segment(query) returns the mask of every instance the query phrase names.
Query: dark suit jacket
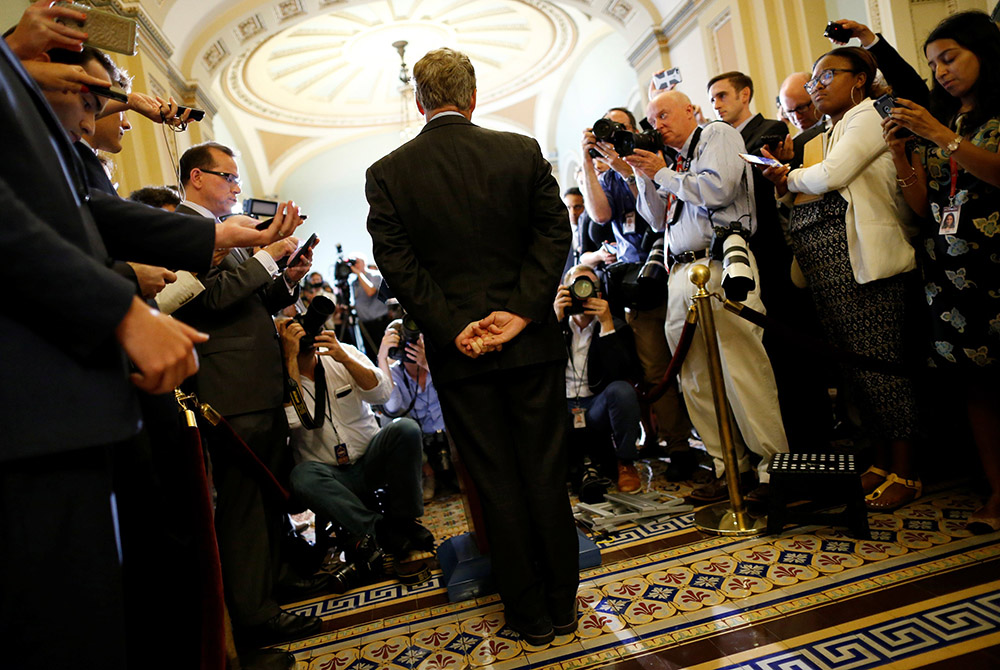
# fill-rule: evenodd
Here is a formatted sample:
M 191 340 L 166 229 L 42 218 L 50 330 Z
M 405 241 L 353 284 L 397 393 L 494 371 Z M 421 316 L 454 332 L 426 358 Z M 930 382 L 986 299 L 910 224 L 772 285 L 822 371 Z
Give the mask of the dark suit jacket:
M 417 137 L 371 166 L 366 175 L 366 193 L 370 208 L 367 227 L 372 237 L 374 256 L 381 272 L 404 308 L 416 318 L 425 334 L 427 354 L 437 385 L 491 371 L 565 359 L 565 352 L 551 306 L 570 244 L 571 230 L 551 168 L 533 138 L 483 129 L 460 116 L 446 115 L 430 121 Z M 520 335 L 501 350 L 473 360 L 459 352 L 453 341 L 466 325 L 497 310 L 505 310 L 533 320 Z
M 780 315 L 782 303 L 787 302 L 789 292 L 793 290 L 789 276 L 792 255 L 785 241 L 778 214 L 773 185 L 756 167 L 753 171 L 757 224 L 756 233 L 749 239 L 749 246 L 757 261 L 762 300 L 768 310 Z M 760 155 L 764 144 L 763 140 L 769 136 L 779 136 L 783 139 L 788 133 L 787 125 L 779 121 L 766 119 L 760 114 L 756 114 L 741 131 L 748 153 Z
M 622 380 L 630 382 L 642 376 L 635 350 L 632 332 L 625 321 L 614 318 L 614 332 L 605 336 L 600 336 L 600 326 L 595 327 L 588 351 L 587 367 L 588 375 L 588 384 L 592 393 L 598 394 L 614 381 Z M 568 352 L 572 344 L 572 331 L 566 319 L 561 324 L 564 340 Z
M 226 416 L 281 407 L 284 399 L 284 374 L 281 347 L 271 315 L 297 300 L 298 287 L 290 294 L 281 274 L 273 279 L 265 268 L 244 250 L 233 249 L 218 265 L 199 277 L 207 289 L 174 313 L 177 318 L 211 335 L 207 342 L 197 345 L 201 366 L 193 381 L 193 387 L 199 398 L 207 402 L 222 415 Z M 181 204 L 176 211 L 186 213 L 197 213 Z
M 74 147 L 81 159 L 84 169 L 84 176 L 90 188 L 94 190 L 98 190 L 113 196 L 118 196 L 118 194 L 104 169 L 103 165 L 92 149 L 86 145 L 81 141 L 74 143 Z
M 0 211 L 4 212 L 0 233 L 0 251 L 5 259 L 0 273 L 8 292 L 0 316 L 0 351 L 4 352 L 0 375 L 0 461 L 55 453 L 128 439 L 138 431 L 139 417 L 134 390 L 128 379 L 124 356 L 115 339 L 115 330 L 131 304 L 135 288 L 106 267 L 109 256 L 200 271 L 209 265 L 215 237 L 214 226 L 87 190 L 79 158 L 47 102 L 5 43 L 0 42 L 0 126 L 4 129 L 0 150 Z M 45 281 L 45 290 L 37 288 L 40 279 Z

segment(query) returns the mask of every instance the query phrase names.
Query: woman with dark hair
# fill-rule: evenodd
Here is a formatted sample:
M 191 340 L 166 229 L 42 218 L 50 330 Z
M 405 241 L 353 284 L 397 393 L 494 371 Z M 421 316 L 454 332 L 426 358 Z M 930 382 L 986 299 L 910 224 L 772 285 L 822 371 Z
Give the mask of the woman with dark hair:
M 902 98 L 882 125 L 908 205 L 926 221 L 922 233 L 926 298 L 933 319 L 931 365 L 944 369 L 949 377 L 948 391 L 967 393 L 969 419 L 991 493 L 985 505 L 971 515 L 968 528 L 975 532 L 1000 531 L 1000 363 L 1000 154 L 1000 28 L 983 12 L 964 12 L 946 18 L 929 35 L 923 47 L 934 77 L 929 110 Z M 910 153 L 898 129 L 905 128 L 926 141 Z
M 765 169 L 764 174 L 775 182 L 778 195 L 794 202 L 788 230 L 795 257 L 810 287 L 826 335 L 834 345 L 850 351 L 897 363 L 902 361 L 906 297 L 915 260 L 905 223 L 909 213 L 895 182 L 893 163 L 881 141 L 880 117 L 871 100 L 882 93 L 875 81 L 876 63 L 867 50 L 843 46 L 825 54 L 814 63 L 813 77 L 805 86 L 818 110 L 829 118 L 831 127 L 821 139 L 823 160 L 790 172 L 786 166 Z M 875 464 L 861 477 L 869 508 L 882 511 L 894 509 L 919 497 L 923 488 L 911 461 L 917 415 L 912 385 L 908 379 L 853 367 L 843 371 L 866 428 L 876 444 Z

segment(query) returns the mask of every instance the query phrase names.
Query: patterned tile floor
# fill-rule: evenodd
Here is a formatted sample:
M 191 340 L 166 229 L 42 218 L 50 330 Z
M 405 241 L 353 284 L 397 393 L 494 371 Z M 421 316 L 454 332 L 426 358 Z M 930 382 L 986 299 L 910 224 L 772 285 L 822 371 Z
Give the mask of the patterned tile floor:
M 506 626 L 497 596 L 449 604 L 437 572 L 429 583 L 411 590 L 391 582 L 297 604 L 291 609 L 323 616 L 325 633 L 287 646 L 297 656 L 297 670 L 474 670 L 480 668 L 582 668 L 587 667 L 785 669 L 828 668 L 1000 668 L 1000 534 L 971 536 L 963 522 L 979 501 L 961 487 L 945 487 L 895 513 L 870 516 L 873 540 L 860 542 L 827 527 L 788 528 L 783 535 L 739 540 L 703 535 L 693 528 L 691 514 L 625 530 L 600 542 L 604 565 L 581 574 L 579 631 L 542 648 L 531 647 Z M 461 532 L 461 506 L 454 500 L 431 506 L 425 520 L 432 528 Z

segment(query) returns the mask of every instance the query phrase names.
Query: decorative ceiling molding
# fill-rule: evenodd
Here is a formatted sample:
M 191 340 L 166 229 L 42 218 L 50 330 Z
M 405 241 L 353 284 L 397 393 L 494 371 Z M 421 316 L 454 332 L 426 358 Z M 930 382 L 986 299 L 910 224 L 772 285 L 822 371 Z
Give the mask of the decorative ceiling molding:
M 445 43 L 465 51 L 476 65 L 482 92 L 478 100 L 479 108 L 515 95 L 560 67 L 577 44 L 576 26 L 563 9 L 545 0 L 496 0 L 485 6 L 481 3 L 433 1 L 393 4 L 393 0 L 382 0 L 361 5 L 339 6 L 333 12 L 314 14 L 279 30 L 265 24 L 259 13 L 243 19 L 233 31 L 243 43 L 231 57 L 222 38 L 203 54 L 203 63 L 211 73 L 226 61 L 220 82 L 223 95 L 240 109 L 268 121 L 317 127 L 346 128 L 400 123 L 400 105 L 395 78 L 398 62 L 390 47 L 395 39 L 417 40 L 426 49 Z M 513 77 L 502 70 L 511 62 L 519 63 Z M 413 52 L 406 57 L 410 64 L 423 53 Z
M 604 9 L 604 13 L 613 18 L 624 26 L 635 11 L 630 0 L 611 0 Z
M 279 22 L 284 22 L 290 19 L 307 14 L 304 8 L 301 0 L 281 0 L 274 8 L 275 15 Z

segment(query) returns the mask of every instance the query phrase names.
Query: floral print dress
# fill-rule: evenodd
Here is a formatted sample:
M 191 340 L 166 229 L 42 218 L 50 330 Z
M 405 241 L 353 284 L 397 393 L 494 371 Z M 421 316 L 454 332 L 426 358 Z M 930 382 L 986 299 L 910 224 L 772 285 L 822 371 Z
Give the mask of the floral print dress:
M 950 201 L 951 183 L 950 161 L 937 146 L 922 150 L 921 157 L 928 174 L 928 196 L 932 215 L 922 233 L 926 300 L 931 312 L 932 347 L 931 364 L 937 367 L 998 370 L 1000 355 L 1000 189 L 982 181 L 958 166 L 955 204 L 961 206 L 957 230 L 940 235 L 941 220 Z M 1000 142 L 1000 116 L 989 119 L 969 136 L 963 129 L 964 116 L 960 116 L 953 127 L 975 145 L 995 153 Z

